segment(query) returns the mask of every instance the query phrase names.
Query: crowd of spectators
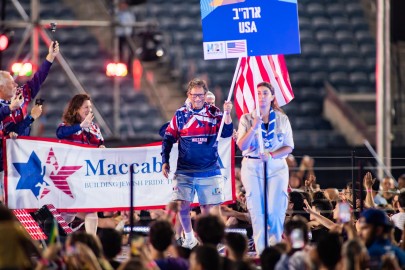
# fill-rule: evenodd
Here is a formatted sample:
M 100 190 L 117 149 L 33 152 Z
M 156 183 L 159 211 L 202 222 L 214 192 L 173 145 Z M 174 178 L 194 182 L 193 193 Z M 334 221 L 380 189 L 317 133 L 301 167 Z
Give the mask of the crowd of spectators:
M 149 225 L 150 229 L 148 235 L 137 235 L 130 240 L 127 235 L 122 233 L 122 227 L 115 229 L 99 229 L 96 236 L 79 230 L 67 236 L 64 241 L 42 245 L 32 240 L 16 220 L 11 211 L 2 205 L 0 210 L 0 269 L 174 269 L 260 269 L 329 269 L 400 269 L 405 266 L 404 237 L 403 231 L 405 220 L 405 190 L 399 189 L 405 180 L 404 175 L 399 178 L 397 188 L 393 179 L 386 178 L 381 181 L 380 187 L 376 188 L 379 181 L 373 178 L 372 173 L 366 173 L 363 178 L 364 208 L 361 212 L 358 202 L 355 210 L 351 200 L 352 192 L 349 187 L 338 192 L 333 188 L 320 189 L 313 174 L 313 158 L 307 157 L 301 160 L 305 163 L 291 168 L 295 172 L 290 175 L 297 178 L 300 184 L 292 187 L 289 193 L 289 204 L 284 227 L 283 240 L 275 245 L 265 248 L 261 254 L 255 254 L 250 238 L 252 234 L 249 214 L 246 208 L 246 202 L 238 168 L 236 170 L 236 180 L 237 200 L 234 204 L 213 208 L 210 214 L 200 214 L 197 208 L 192 212 L 194 232 L 200 244 L 191 250 L 183 247 L 176 242 L 176 237 L 182 233 L 177 224 L 176 217 L 179 205 L 172 201 L 166 210 L 139 211 L 135 213 L 138 224 Z M 245 228 L 248 233 L 226 232 L 227 228 Z

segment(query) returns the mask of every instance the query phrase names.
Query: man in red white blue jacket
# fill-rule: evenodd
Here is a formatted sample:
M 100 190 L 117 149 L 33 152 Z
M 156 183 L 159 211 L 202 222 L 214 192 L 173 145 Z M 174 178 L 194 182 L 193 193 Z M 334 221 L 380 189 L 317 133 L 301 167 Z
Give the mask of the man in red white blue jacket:
M 232 120 L 230 114 L 232 107 L 232 102 L 225 102 L 224 107 L 224 114 L 216 107 L 205 103 L 205 96 L 208 91 L 205 81 L 198 79 L 193 79 L 188 83 L 187 94 L 191 104 L 184 106 L 177 110 L 165 132 L 162 147 L 162 172 L 165 177 L 168 178 L 170 170 L 169 160 L 172 147 L 174 143 L 179 142 L 178 147 L 179 151 L 176 170 L 173 181 L 173 190 L 172 199 L 175 201 L 180 201 L 180 220 L 185 233 L 185 239 L 183 246 L 189 248 L 193 248 L 198 242 L 194 236 L 191 226 L 190 213 L 190 205 L 194 198 L 195 193 L 197 193 L 202 212 L 203 214 L 208 212 L 211 206 L 223 203 L 223 196 L 221 186 L 222 178 L 218 161 L 218 151 L 216 141 L 223 116 L 224 118 L 224 126 L 221 135 L 224 138 L 232 136 L 233 130 Z
M 31 110 L 31 114 L 28 113 L 28 106 L 30 102 L 38 93 L 42 84 L 45 80 L 49 72 L 51 66 L 55 58 L 59 52 L 59 45 L 57 41 L 51 42 L 46 59 L 39 68 L 31 80 L 27 81 L 23 86 L 18 87 L 10 73 L 6 71 L 0 71 L 0 153 L 0 200 L 2 199 L 3 191 L 3 154 L 2 139 L 9 135 L 14 138 L 18 135 L 23 136 L 28 136 L 30 132 L 30 127 L 34 120 L 38 118 L 42 111 L 42 105 L 37 105 Z

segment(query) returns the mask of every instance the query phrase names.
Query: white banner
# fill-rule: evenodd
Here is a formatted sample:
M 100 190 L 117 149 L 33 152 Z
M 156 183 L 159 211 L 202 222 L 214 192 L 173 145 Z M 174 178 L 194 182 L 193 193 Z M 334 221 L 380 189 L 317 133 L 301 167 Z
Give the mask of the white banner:
M 55 140 L 39 140 L 35 138 L 27 137 L 23 139 L 6 139 L 5 172 L 6 200 L 9 208 L 34 210 L 46 204 L 53 204 L 58 210 L 69 211 L 86 211 L 127 210 L 130 205 L 130 176 L 129 169 L 132 164 L 134 170 L 134 206 L 138 209 L 160 208 L 165 206 L 171 199 L 173 172 L 166 180 L 161 172 L 162 167 L 161 158 L 161 145 L 124 148 L 91 148 L 59 142 Z M 235 200 L 234 182 L 233 145 L 231 138 L 220 140 L 219 145 L 220 163 L 222 168 L 223 182 L 223 191 L 226 203 Z M 176 167 L 178 152 L 177 143 L 171 151 L 170 166 L 174 173 Z M 193 201 L 197 203 L 197 198 Z

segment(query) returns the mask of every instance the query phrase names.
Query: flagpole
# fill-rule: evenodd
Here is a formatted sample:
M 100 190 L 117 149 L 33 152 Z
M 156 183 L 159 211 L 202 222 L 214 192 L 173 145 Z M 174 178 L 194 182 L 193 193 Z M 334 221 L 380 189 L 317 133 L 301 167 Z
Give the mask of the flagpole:
M 263 180 L 264 178 L 263 187 L 264 211 L 264 243 L 266 248 L 268 245 L 268 232 L 267 228 L 268 212 L 268 208 L 267 201 L 268 203 L 267 192 L 268 187 L 267 178 L 267 162 L 263 160 L 263 175 L 264 173 Z M 255 59 L 256 63 L 253 67 L 253 74 L 255 101 L 256 111 L 256 115 L 260 117 L 260 111 L 258 93 L 256 85 L 259 83 L 256 80 L 256 74 L 258 74 L 258 69 L 256 57 L 261 57 L 256 55 Z M 264 148 L 262 131 L 261 127 L 255 131 L 258 136 L 259 145 L 260 153 L 264 155 Z
M 229 101 L 231 100 L 235 84 L 236 79 L 241 71 L 240 67 L 241 57 L 239 57 L 238 60 L 236 68 L 232 81 L 231 86 L 229 91 L 227 100 L 225 101 Z M 217 145 L 223 129 L 225 117 L 222 117 L 221 123 L 220 126 L 216 140 L 216 142 L 214 145 L 214 146 L 218 146 Z

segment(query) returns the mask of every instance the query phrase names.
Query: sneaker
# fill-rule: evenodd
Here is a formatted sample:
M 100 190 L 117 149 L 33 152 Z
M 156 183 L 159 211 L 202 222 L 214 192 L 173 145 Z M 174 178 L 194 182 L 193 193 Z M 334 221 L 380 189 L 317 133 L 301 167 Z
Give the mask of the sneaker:
M 196 246 L 198 245 L 198 240 L 194 237 L 190 239 L 184 239 L 184 241 L 182 247 L 190 249 L 192 249 Z
M 182 246 L 184 242 L 184 239 L 182 237 L 178 237 L 180 238 L 176 239 L 176 242 L 178 246 Z

